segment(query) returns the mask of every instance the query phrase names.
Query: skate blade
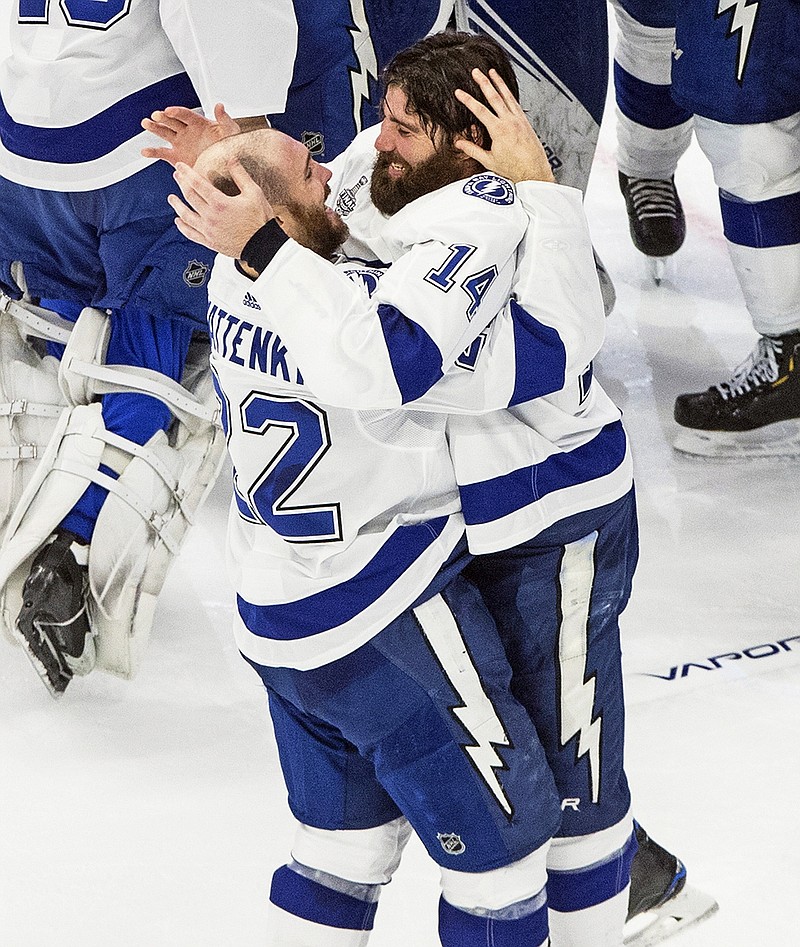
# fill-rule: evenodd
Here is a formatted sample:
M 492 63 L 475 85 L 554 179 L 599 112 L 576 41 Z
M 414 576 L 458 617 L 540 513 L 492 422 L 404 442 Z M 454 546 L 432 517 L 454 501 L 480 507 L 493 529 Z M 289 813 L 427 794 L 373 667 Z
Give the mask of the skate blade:
M 652 947 L 709 918 L 718 910 L 718 903 L 710 896 L 687 884 L 678 894 L 659 907 L 635 917 L 625 924 L 624 947 Z
M 43 636 L 41 640 L 32 641 L 16 626 L 12 631 L 15 638 L 22 646 L 38 675 L 53 698 L 59 700 L 73 676 L 66 672 L 50 643 Z
M 664 277 L 666 270 L 667 261 L 670 257 L 647 257 L 647 267 L 650 275 L 657 286 L 660 286 L 661 282 Z
M 704 431 L 681 427 L 673 442 L 674 448 L 680 452 L 696 456 L 731 458 L 766 457 L 793 457 L 800 456 L 800 422 L 793 420 L 774 423 L 752 431 L 734 432 Z

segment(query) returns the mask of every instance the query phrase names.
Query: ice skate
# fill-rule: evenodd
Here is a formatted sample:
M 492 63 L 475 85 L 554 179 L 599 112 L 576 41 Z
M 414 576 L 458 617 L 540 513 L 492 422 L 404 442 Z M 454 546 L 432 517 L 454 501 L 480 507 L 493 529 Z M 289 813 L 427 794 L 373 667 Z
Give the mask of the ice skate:
M 675 401 L 674 416 L 681 429 L 674 442 L 675 448 L 685 453 L 703 456 L 735 457 L 766 456 L 800 456 L 800 364 L 797 359 L 800 348 L 800 331 L 778 336 L 762 336 L 753 352 L 735 371 L 731 379 L 710 388 L 705 392 L 680 395 Z
M 630 177 L 619 171 L 619 186 L 625 200 L 632 240 L 637 249 L 648 257 L 648 265 L 653 278 L 658 285 L 663 277 L 667 259 L 681 247 L 685 238 L 685 218 L 682 206 L 672 177 L 667 180 Z
M 710 896 L 686 884 L 686 870 L 681 861 L 651 839 L 639 824 L 635 823 L 636 836 L 639 847 L 632 865 L 628 915 L 625 930 L 624 944 L 630 947 L 650 947 L 711 916 L 718 908 L 717 902 Z
M 55 698 L 62 695 L 74 674 L 84 675 L 93 669 L 95 661 L 95 648 L 86 606 L 87 569 L 85 564 L 79 564 L 73 549 L 73 536 L 59 530 L 51 542 L 37 554 L 23 588 L 23 604 L 17 619 L 15 633 L 48 689 Z

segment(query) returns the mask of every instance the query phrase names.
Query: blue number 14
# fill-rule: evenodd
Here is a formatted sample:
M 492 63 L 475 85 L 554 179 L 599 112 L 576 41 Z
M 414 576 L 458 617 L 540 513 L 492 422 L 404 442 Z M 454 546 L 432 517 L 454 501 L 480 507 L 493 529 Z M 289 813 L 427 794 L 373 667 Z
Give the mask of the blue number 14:
M 61 0 L 60 4 L 68 25 L 73 26 L 105 30 L 128 13 L 133 0 L 80 0 Z M 48 23 L 50 0 L 19 0 L 19 14 L 18 19 L 20 23 Z

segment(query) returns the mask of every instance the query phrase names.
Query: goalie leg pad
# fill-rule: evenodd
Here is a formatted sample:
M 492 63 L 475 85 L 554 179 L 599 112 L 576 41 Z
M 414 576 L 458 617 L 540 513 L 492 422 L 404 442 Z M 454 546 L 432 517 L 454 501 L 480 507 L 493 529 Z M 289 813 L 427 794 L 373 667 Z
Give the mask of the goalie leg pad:
M 5 530 L 10 517 L 51 437 L 66 403 L 59 389 L 57 378 L 57 363 L 50 357 L 42 358 L 22 334 L 16 321 L 2 304 L 6 297 L 0 297 L 0 537 Z
M 37 552 L 48 542 L 63 518 L 73 507 L 96 472 L 105 448 L 105 431 L 99 404 L 70 408 L 64 408 L 49 442 L 10 518 L 0 550 L 0 617 L 7 634 L 11 634 L 22 606 L 22 590 Z

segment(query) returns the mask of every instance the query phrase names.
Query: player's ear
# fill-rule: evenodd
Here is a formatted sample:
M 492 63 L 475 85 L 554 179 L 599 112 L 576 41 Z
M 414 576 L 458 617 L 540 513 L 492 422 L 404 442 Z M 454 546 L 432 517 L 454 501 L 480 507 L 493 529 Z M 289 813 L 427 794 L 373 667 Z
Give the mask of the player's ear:
M 473 123 L 467 130 L 467 137 L 474 143 L 480 147 L 484 147 L 485 135 L 483 127 L 477 123 Z

